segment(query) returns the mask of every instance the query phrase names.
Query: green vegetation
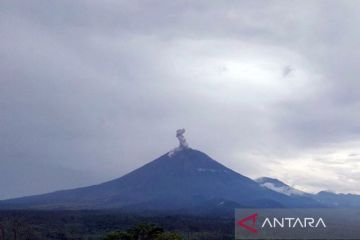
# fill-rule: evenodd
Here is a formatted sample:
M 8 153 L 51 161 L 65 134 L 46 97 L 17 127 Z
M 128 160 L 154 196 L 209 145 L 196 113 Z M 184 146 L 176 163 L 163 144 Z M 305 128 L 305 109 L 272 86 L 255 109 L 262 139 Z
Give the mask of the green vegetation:
M 141 223 L 132 228 L 131 228 L 126 231 L 121 231 L 113 232 L 107 235 L 104 239 L 105 240 L 180 240 L 182 239 L 180 235 L 174 232 L 165 232 L 161 227 L 157 227 L 157 226 L 153 224 L 149 224 Z

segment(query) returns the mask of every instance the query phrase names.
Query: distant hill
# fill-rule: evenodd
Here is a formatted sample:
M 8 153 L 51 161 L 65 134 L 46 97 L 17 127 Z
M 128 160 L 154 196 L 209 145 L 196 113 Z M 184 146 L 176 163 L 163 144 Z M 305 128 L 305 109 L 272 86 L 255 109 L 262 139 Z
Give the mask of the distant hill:
M 293 197 L 262 186 L 258 183 L 222 165 L 202 152 L 186 147 L 168 153 L 120 178 L 97 185 L 69 190 L 59 191 L 51 193 L 28 197 L 13 199 L 5 201 L 0 201 L 0 208 L 71 209 L 121 209 L 131 211 L 151 210 L 156 211 L 177 211 L 194 213 L 199 212 L 223 211 L 237 207 L 318 207 L 322 206 L 317 200 L 302 196 Z
M 321 203 L 330 207 L 345 208 L 359 208 L 360 206 L 360 195 L 352 194 L 334 193 L 326 191 L 322 191 L 314 195 L 314 198 L 318 200 Z
M 277 179 L 267 177 L 257 178 L 256 180 L 261 186 L 283 194 L 288 196 L 295 197 L 301 196 L 304 197 L 311 198 L 318 202 L 325 207 L 340 208 L 356 208 L 360 207 L 360 195 L 352 194 L 335 193 L 327 191 L 322 191 L 316 194 L 312 194 L 301 191 L 291 187 L 283 182 Z
M 261 185 L 261 186 L 269 189 L 283 194 L 289 196 L 306 196 L 308 197 L 312 194 L 309 194 L 291 187 L 283 182 L 277 179 L 266 177 L 262 177 L 254 180 L 257 182 Z

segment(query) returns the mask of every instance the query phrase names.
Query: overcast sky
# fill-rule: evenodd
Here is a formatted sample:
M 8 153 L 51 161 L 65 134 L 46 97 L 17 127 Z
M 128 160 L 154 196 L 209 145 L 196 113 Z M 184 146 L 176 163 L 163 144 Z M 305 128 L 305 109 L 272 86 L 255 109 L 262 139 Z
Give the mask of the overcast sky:
M 360 3 L 356 1 L 177 1 L 123 1 L 117 0 L 87 1 L 28 1 L 0 0 L 0 159 L 3 172 L 9 172 L 6 167 L 15 169 L 21 164 L 35 165 L 42 164 L 44 172 L 57 166 L 60 172 L 66 169 L 88 175 L 94 182 L 118 177 L 154 159 L 177 146 L 175 130 L 182 127 L 188 129 L 185 135 L 191 147 L 205 152 L 223 164 L 251 178 L 266 176 L 278 178 L 302 190 L 311 191 L 327 190 L 360 193 L 360 51 Z M 49 175 L 46 190 L 56 188 Z M 13 180 L 6 184 L 17 187 L 23 183 Z M 27 195 L 41 190 L 28 186 Z M 69 185 L 76 186 L 81 184 L 75 180 Z M 25 195 L 19 192 L 3 196 Z M 26 174 L 32 175 L 30 167 Z

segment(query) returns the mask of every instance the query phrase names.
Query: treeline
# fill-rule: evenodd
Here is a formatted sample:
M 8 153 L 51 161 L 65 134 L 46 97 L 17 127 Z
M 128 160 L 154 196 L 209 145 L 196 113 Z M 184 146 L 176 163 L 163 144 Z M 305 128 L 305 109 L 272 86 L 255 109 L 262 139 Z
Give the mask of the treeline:
M 37 239 L 36 233 L 35 232 L 31 225 L 28 224 L 18 218 L 10 218 L 5 220 L 1 218 L 0 225 L 0 240 L 11 240 L 9 239 L 17 240 L 21 240 L 23 239 L 28 240 L 33 239 Z
M 0 240 L 74 240 L 104 240 L 119 239 L 132 240 L 132 239 L 141 240 L 225 240 L 234 238 L 234 229 L 233 218 L 210 217 L 200 216 L 143 216 L 112 211 L 0 211 Z

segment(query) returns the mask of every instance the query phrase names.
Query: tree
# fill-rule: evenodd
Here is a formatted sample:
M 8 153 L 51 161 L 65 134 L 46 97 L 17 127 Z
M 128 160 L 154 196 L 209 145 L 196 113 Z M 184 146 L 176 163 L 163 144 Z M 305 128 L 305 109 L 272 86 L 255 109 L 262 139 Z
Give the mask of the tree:
M 182 238 L 177 233 L 169 232 L 165 232 L 162 228 L 157 226 L 153 224 L 143 223 L 141 223 L 129 229 L 125 232 L 121 231 L 113 232 L 107 235 L 103 240 L 181 240 Z
M 156 226 L 157 225 L 145 223 L 141 223 L 130 229 L 128 231 L 133 238 L 135 240 L 151 240 L 156 239 L 154 238 L 165 231 L 161 228 Z
M 154 239 L 157 240 L 182 240 L 181 236 L 174 232 L 165 232 L 160 234 Z
M 109 234 L 103 239 L 106 240 L 131 240 L 133 239 L 129 233 L 125 232 L 113 232 Z
M 0 225 L 0 240 L 5 240 L 5 229 L 3 225 L 2 224 L 1 222 Z

